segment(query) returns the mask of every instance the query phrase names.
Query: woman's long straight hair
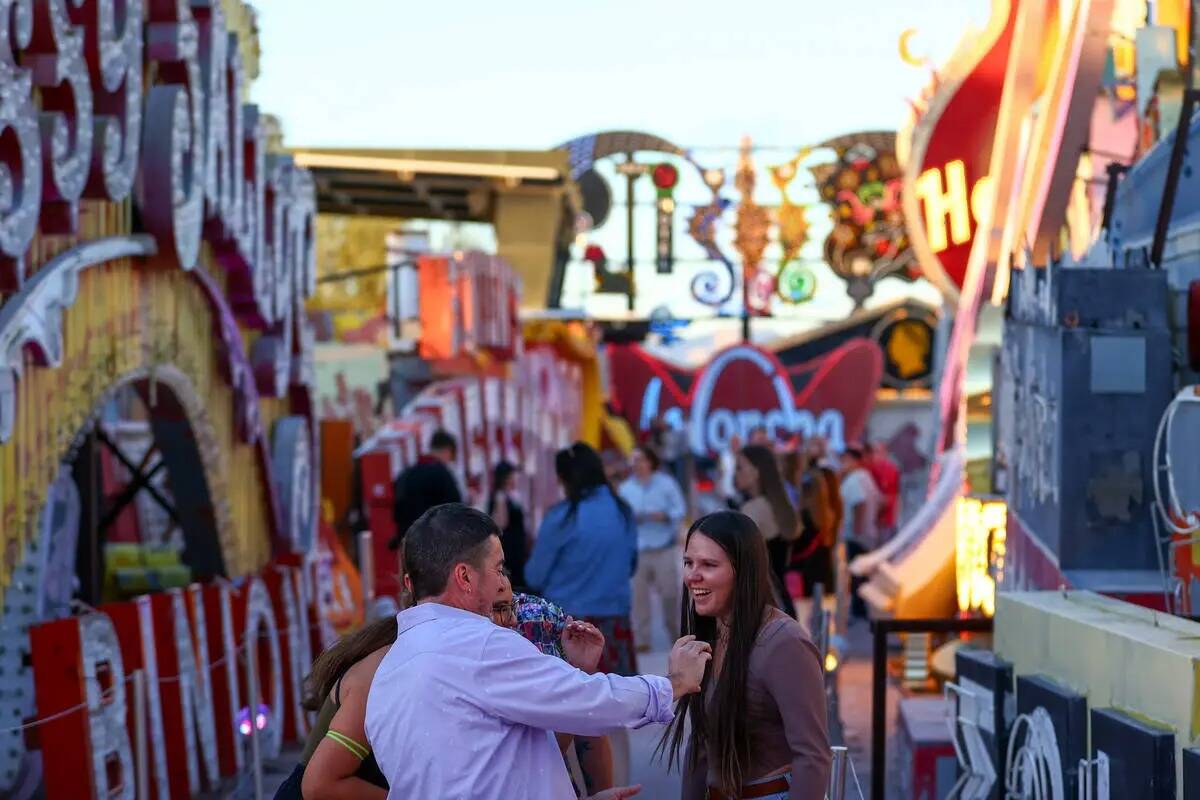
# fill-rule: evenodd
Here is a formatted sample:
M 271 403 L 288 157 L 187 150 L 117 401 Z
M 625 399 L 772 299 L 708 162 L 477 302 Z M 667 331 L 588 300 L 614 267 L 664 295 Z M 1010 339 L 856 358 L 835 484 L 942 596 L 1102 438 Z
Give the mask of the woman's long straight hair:
M 318 712 L 336 684 L 352 666 L 380 648 L 393 644 L 397 639 L 398 623 L 395 614 L 369 623 L 354 632 L 346 635 L 317 657 L 305 682 L 306 693 L 301 706 L 308 710 Z
M 706 707 L 715 662 L 710 662 L 703 677 L 700 693 L 689 694 L 677 703 L 675 718 L 657 745 L 656 758 L 668 753 L 668 767 L 681 765 L 686 757 L 688 770 L 696 770 L 700 753 L 705 752 L 710 766 L 716 774 L 719 788 L 729 796 L 739 796 L 749 758 L 749 737 L 746 721 L 746 693 L 750 657 L 768 608 L 774 605 L 771 573 L 765 541 L 751 518 L 739 512 L 721 511 L 702 517 L 688 530 L 687 541 L 699 533 L 717 543 L 730 559 L 734 574 L 730 631 L 719 678 L 711 694 L 711 709 Z M 716 648 L 718 623 L 715 617 L 698 616 L 686 585 L 683 590 L 681 625 L 683 635 L 692 634 Z M 685 719 L 691 724 L 685 757 L 680 755 L 685 733 Z
M 787 495 L 776 456 L 769 448 L 759 445 L 749 445 L 742 448 L 740 455 L 748 460 L 758 473 L 760 493 L 767 501 L 770 506 L 781 537 L 789 541 L 798 535 L 797 527 L 798 523 L 796 511 Z
M 807 513 L 809 518 L 819 533 L 822 544 L 828 544 L 836 535 L 835 515 L 833 501 L 824 475 L 815 463 L 810 463 L 806 456 L 798 450 L 788 451 L 783 460 L 783 478 L 797 489 L 800 502 L 797 510 L 801 516 L 803 525 L 803 514 Z

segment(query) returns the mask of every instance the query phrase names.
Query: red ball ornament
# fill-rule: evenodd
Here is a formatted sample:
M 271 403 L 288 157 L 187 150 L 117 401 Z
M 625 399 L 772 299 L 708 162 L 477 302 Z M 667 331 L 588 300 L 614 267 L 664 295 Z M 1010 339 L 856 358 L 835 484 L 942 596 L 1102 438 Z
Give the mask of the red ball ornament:
M 660 163 L 653 168 L 652 175 L 652 179 L 656 188 L 662 191 L 668 191 L 674 189 L 678 182 L 679 178 L 679 173 L 676 167 L 668 163 Z

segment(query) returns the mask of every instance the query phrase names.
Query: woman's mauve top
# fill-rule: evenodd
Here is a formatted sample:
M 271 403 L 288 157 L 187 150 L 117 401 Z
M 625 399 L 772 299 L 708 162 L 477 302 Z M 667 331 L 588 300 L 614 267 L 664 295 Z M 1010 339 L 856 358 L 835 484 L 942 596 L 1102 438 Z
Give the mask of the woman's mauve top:
M 750 657 L 746 698 L 746 721 L 750 742 L 749 761 L 745 768 L 743 782 L 749 783 L 788 767 L 793 775 L 789 800 L 824 800 L 829 778 L 831 754 L 828 738 L 824 677 L 817 649 L 801 625 L 780 612 L 774 610 L 761 629 Z M 701 753 L 695 770 L 687 770 L 688 760 L 684 761 L 682 800 L 705 800 L 710 783 L 715 784 L 715 775 L 709 775 L 707 754 Z M 713 685 L 711 679 L 704 691 L 711 722 Z

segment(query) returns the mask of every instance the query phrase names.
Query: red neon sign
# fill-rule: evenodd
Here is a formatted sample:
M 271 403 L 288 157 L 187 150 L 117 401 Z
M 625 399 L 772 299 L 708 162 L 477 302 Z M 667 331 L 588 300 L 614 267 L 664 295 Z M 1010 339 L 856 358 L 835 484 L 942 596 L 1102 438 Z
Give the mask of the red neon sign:
M 989 26 L 990 43 L 982 45 L 977 59 L 950 65 L 939 77 L 941 84 L 913 126 L 904 179 L 904 211 L 910 239 L 927 278 L 951 298 L 956 298 L 964 283 L 970 253 L 978 222 L 988 210 L 982 206 L 991 199 L 989 175 L 992 149 L 1015 26 L 1018 1 L 995 3 L 996 10 Z M 980 40 L 989 42 L 987 33 Z
M 735 433 L 745 439 L 751 429 L 763 426 L 773 438 L 821 435 L 836 449 L 862 436 L 882 375 L 882 354 L 873 340 L 853 339 L 822 358 L 786 368 L 773 352 L 747 345 L 737 345 L 718 352 L 706 366 L 694 371 L 678 369 L 635 345 L 609 346 L 612 391 L 617 408 L 637 430 L 646 430 L 654 419 L 662 415 L 673 427 L 685 429 L 692 452 L 701 455 L 722 451 Z

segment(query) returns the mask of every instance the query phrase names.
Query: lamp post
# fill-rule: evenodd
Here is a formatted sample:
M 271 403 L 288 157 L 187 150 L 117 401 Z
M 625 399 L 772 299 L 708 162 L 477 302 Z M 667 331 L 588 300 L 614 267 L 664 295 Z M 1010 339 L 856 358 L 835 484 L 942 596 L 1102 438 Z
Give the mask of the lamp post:
M 632 312 L 635 306 L 634 266 L 635 264 L 634 239 L 635 219 L 635 184 L 638 178 L 647 173 L 650 169 L 649 165 L 636 162 L 633 151 L 626 154 L 626 160 L 615 167 L 618 173 L 626 177 L 627 247 L 627 309 Z

